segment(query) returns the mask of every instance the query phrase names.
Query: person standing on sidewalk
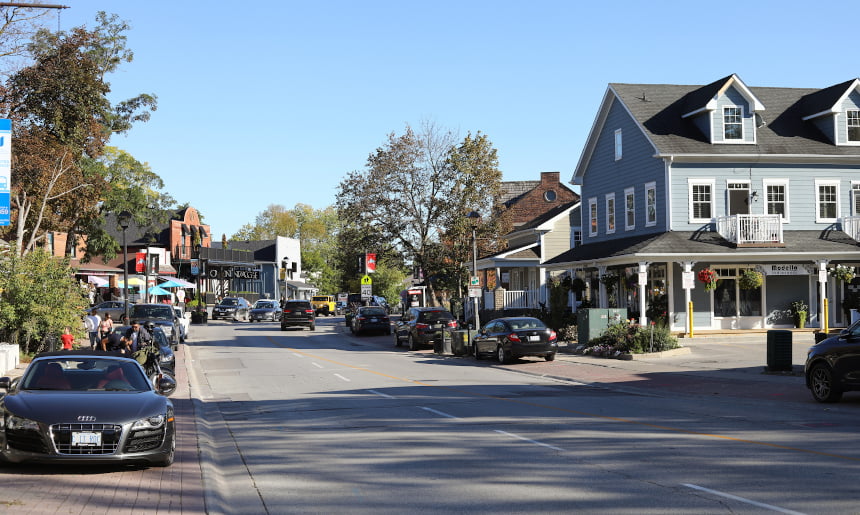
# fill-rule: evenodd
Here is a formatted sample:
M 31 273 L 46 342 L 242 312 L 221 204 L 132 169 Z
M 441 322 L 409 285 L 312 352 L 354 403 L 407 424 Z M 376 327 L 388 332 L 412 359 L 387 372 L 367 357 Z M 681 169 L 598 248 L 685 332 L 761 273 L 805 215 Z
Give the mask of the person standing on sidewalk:
M 61 334 L 62 350 L 73 350 L 74 336 L 71 332 L 71 327 L 66 326 L 62 335 Z
M 89 315 L 85 317 L 85 326 L 89 337 L 91 348 L 95 349 L 100 343 L 99 327 L 101 323 L 101 319 L 98 315 L 96 310 L 94 309 L 90 311 Z

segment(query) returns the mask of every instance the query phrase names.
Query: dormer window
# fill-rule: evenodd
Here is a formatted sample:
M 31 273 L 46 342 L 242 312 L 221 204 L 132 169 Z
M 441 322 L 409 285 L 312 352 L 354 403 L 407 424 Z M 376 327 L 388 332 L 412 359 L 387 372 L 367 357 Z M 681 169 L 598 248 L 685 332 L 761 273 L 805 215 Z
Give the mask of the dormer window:
M 860 110 L 847 110 L 847 140 L 850 142 L 860 142 Z
M 743 140 L 743 135 L 742 112 L 742 107 L 724 107 L 723 113 L 724 127 L 724 140 Z

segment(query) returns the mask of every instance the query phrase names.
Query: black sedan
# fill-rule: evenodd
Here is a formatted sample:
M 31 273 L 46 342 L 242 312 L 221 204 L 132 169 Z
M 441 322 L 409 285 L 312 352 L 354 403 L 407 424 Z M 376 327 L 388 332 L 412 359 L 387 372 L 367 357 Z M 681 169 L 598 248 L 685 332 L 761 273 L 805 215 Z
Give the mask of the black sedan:
M 474 338 L 474 351 L 476 359 L 480 359 L 486 354 L 495 354 L 500 363 L 508 363 L 516 358 L 524 356 L 536 356 L 543 357 L 547 361 L 554 361 L 558 349 L 556 332 L 547 327 L 541 320 L 530 317 L 509 317 L 492 320 L 485 325 Z
M 860 321 L 857 321 L 838 335 L 823 340 L 809 349 L 805 365 L 805 376 L 806 384 L 816 401 L 826 403 L 837 402 L 841 399 L 843 392 L 860 390 Z
M 253 307 L 250 312 L 249 318 L 251 322 L 258 321 L 281 321 L 282 313 L 279 303 L 273 300 L 258 300 Z
M 226 319 L 230 319 L 237 321 L 244 319 L 245 321 L 249 320 L 251 306 L 247 300 L 241 297 L 226 297 L 219 302 L 213 309 L 211 319 L 216 320 L 220 318 Z
M 0 378 L 0 388 L 8 391 L 0 400 L 2 423 L 0 430 L 0 460 L 16 463 L 27 462 L 56 463 L 104 463 L 135 462 L 166 467 L 173 463 L 175 454 L 175 433 L 174 408 L 171 401 L 154 389 L 140 365 L 132 359 L 98 351 L 64 351 L 40 354 L 32 361 L 20 379 Z
M 391 328 L 390 321 L 386 308 L 379 306 L 366 306 L 364 307 L 359 307 L 352 319 L 351 331 L 356 335 L 360 335 L 364 333 L 373 331 L 383 333 L 387 335 L 391 335 Z

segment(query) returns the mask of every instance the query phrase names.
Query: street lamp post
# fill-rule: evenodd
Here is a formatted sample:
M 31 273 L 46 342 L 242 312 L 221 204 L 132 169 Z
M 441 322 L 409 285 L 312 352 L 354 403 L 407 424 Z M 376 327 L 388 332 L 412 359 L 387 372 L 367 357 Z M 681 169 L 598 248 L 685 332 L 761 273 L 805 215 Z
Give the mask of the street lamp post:
M 472 266 L 473 277 L 477 277 L 477 243 L 476 232 L 480 215 L 477 211 L 472 211 L 466 217 L 470 219 L 472 230 L 473 262 L 473 268 Z M 473 297 L 474 309 L 475 329 L 480 330 L 479 305 L 478 297 Z
M 125 321 L 128 321 L 130 314 L 128 296 L 128 267 L 127 248 L 126 231 L 130 225 L 132 216 L 130 212 L 124 211 L 118 215 L 118 225 L 122 228 L 123 246 L 123 276 L 124 280 L 123 285 L 123 296 Z

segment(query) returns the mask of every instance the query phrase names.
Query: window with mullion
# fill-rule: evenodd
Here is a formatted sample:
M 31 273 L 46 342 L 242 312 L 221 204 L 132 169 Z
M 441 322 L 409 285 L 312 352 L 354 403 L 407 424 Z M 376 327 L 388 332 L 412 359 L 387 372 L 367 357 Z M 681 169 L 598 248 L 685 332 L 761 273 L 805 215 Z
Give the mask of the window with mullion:
M 847 138 L 849 142 L 860 142 L 860 110 L 847 110 Z
M 837 202 L 838 188 L 836 184 L 818 184 L 817 193 L 818 221 L 830 220 L 831 221 L 836 219 L 838 210 Z
M 767 214 L 777 214 L 784 218 L 786 217 L 786 204 L 785 185 L 781 184 L 772 184 L 766 186 L 766 192 Z
M 625 191 L 625 230 L 631 230 L 635 228 L 635 197 L 633 188 L 627 188 Z
M 705 219 L 710 220 L 712 217 L 712 189 L 710 184 L 692 184 L 692 198 L 693 218 L 702 220 Z
M 742 112 L 741 107 L 724 107 L 723 113 L 724 117 L 724 140 L 738 140 L 743 139 Z

